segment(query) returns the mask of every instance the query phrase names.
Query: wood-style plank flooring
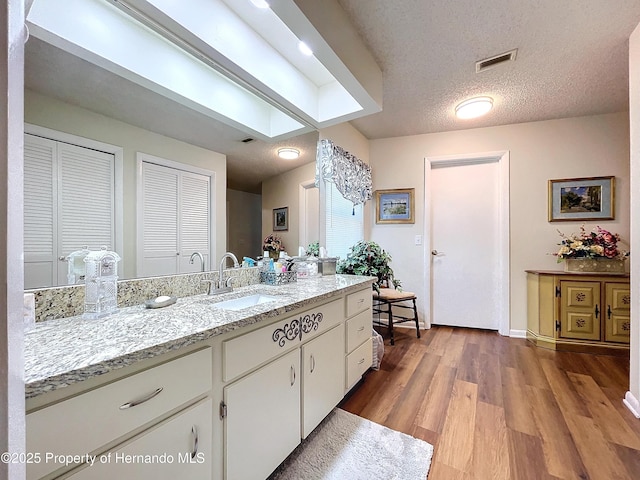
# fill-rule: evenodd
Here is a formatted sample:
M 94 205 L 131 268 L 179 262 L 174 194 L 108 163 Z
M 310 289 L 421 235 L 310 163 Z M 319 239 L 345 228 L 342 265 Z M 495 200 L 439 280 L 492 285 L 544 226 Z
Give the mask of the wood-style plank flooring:
M 502 337 L 495 332 L 435 326 L 417 339 L 414 330 L 396 328 L 395 346 L 391 346 L 385 335 L 385 356 L 380 370 L 368 373 L 363 381 L 340 406 L 345 410 L 431 443 L 435 449 L 428 480 L 552 479 L 640 480 L 640 422 L 623 405 L 622 400 L 628 388 L 629 358 L 552 351 L 535 347 L 525 340 Z

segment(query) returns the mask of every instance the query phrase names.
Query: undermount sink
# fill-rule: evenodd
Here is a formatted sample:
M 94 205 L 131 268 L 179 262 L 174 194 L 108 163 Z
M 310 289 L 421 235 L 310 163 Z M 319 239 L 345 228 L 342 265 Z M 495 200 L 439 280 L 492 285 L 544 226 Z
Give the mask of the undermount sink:
M 223 309 L 232 310 L 239 310 L 251 307 L 257 305 L 274 301 L 279 298 L 274 296 L 269 295 L 259 294 L 254 294 L 246 296 L 217 303 L 214 304 L 215 306 Z

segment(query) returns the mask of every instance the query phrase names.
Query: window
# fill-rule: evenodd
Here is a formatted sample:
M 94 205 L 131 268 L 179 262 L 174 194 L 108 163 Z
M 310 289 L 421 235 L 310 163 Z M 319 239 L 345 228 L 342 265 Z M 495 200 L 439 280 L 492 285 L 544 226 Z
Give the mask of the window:
M 333 183 L 325 182 L 326 188 L 326 194 L 325 198 L 326 206 L 325 224 L 326 240 L 326 247 L 330 256 L 335 257 L 346 258 L 350 248 L 356 243 L 364 239 L 364 227 L 363 204 L 354 206 L 351 201 L 346 200 L 336 188 Z

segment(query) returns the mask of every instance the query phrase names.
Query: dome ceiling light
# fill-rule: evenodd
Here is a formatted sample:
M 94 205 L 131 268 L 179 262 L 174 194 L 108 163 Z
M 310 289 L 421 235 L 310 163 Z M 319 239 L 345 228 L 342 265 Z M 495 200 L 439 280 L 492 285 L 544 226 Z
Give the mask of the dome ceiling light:
M 455 109 L 456 116 L 461 119 L 470 119 L 479 117 L 489 112 L 493 106 L 493 100 L 491 97 L 483 96 L 481 97 L 477 97 L 466 100 L 456 106 Z
M 278 150 L 278 156 L 283 159 L 289 160 L 293 160 L 298 158 L 300 154 L 300 151 L 294 148 L 282 148 Z

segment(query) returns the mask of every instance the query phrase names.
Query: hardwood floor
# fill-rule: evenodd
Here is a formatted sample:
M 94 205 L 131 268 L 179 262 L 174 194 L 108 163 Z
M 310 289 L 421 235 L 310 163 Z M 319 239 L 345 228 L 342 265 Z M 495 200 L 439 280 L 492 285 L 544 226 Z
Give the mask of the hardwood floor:
M 428 480 L 550 479 L 640 480 L 640 422 L 621 403 L 628 388 L 629 358 L 552 351 L 535 347 L 525 340 L 502 337 L 495 332 L 434 326 L 417 339 L 414 330 L 397 328 L 394 347 L 385 337 L 385 356 L 380 370 L 368 373 L 362 383 L 341 405 L 343 409 L 431 443 L 435 449 Z

